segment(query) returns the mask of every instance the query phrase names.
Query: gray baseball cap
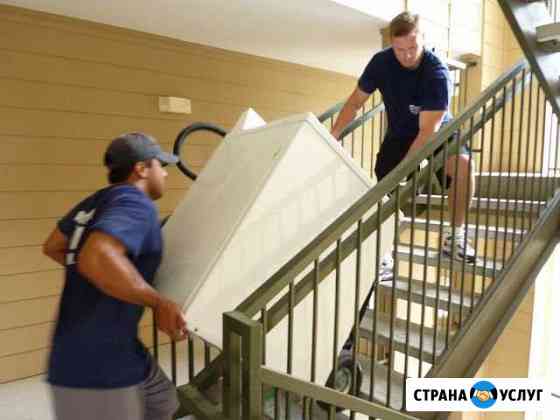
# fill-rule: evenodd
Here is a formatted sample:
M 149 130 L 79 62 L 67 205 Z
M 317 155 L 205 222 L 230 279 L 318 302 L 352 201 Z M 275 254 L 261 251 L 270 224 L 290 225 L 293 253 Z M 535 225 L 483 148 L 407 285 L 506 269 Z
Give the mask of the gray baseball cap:
M 177 156 L 163 151 L 154 138 L 144 133 L 136 132 L 121 135 L 112 141 L 105 152 L 104 160 L 104 164 L 110 169 L 120 168 L 135 164 L 135 163 L 152 159 L 157 159 L 163 164 L 176 164 L 179 160 Z

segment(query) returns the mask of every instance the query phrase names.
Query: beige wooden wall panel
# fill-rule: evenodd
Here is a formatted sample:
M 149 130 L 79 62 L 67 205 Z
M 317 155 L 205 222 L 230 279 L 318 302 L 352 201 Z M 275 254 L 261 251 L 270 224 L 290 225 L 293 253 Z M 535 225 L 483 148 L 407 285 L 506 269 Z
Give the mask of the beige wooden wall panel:
M 80 192 L 40 192 L 18 191 L 16 192 L 0 192 L 0 220 L 36 219 L 39 218 L 60 218 L 74 205 L 88 194 L 88 191 Z M 190 181 L 185 180 L 186 185 L 184 189 L 175 190 L 171 189 L 167 190 L 165 195 L 157 202 L 160 212 L 171 212 L 190 185 Z
M 43 373 L 63 279 L 63 271 L 41 253 L 41 244 L 59 219 L 75 204 L 96 189 L 106 185 L 106 175 L 101 163 L 103 151 L 112 138 L 124 132 L 140 130 L 152 134 L 169 150 L 180 129 L 195 121 L 208 121 L 230 128 L 245 109 L 251 106 L 268 121 L 300 112 L 321 112 L 349 95 L 357 81 L 348 76 L 306 67 L 188 43 L 143 33 L 0 5 L 0 139 L 3 149 L 0 159 L 0 337 L 0 383 Z M 182 158 L 196 171 L 200 171 L 220 142 L 218 135 L 196 134 L 184 148 Z M 171 168 L 166 195 L 157 204 L 162 216 L 169 214 L 188 190 L 192 182 Z M 192 100 L 192 115 L 161 114 L 157 107 L 159 96 L 182 96 Z M 148 312 L 141 321 L 140 338 L 151 346 L 151 316 Z M 169 341 L 162 335 L 161 344 Z
M 36 299 L 48 296 L 54 296 L 58 295 L 62 287 L 64 274 L 62 269 L 57 268 L 52 270 L 1 276 L 0 280 L 2 283 L 2 293 L 0 303 L 2 304 L 12 302 Z

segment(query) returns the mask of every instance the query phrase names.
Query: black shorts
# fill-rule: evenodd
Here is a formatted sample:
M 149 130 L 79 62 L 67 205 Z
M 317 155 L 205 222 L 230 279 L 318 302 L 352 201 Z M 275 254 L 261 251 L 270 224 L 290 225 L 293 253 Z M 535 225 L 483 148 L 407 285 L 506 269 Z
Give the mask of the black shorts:
M 382 179 L 398 165 L 405 157 L 414 139 L 406 141 L 397 138 L 387 133 L 382 143 L 376 158 L 375 171 L 378 182 Z M 466 145 L 462 145 L 459 155 L 469 155 L 469 149 Z M 457 154 L 455 149 L 452 146 L 448 148 L 448 154 L 449 156 Z M 441 180 L 443 176 L 443 169 L 438 170 L 438 176 Z M 443 150 L 443 145 L 434 151 L 436 154 Z

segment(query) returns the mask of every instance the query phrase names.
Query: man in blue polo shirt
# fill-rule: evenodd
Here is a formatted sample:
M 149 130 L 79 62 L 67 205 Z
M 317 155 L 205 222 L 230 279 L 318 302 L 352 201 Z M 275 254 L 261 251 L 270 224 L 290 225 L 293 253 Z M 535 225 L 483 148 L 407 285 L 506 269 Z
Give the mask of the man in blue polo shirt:
M 405 12 L 395 17 L 390 23 L 391 47 L 375 54 L 368 64 L 359 80 L 358 85 L 344 106 L 332 130 L 332 135 L 337 139 L 343 128 L 355 118 L 356 113 L 375 90 L 379 89 L 382 95 L 388 118 L 388 129 L 377 157 L 375 171 L 378 181 L 382 179 L 406 157 L 414 155 L 440 127 L 450 121 L 451 116 L 448 110 L 450 101 L 450 80 L 448 68 L 432 53 L 423 47 L 418 16 Z M 452 256 L 452 244 L 455 244 L 455 256 L 472 263 L 475 259 L 475 251 L 467 240 L 464 227 L 467 209 L 472 199 L 474 180 L 469 175 L 469 161 L 468 150 L 464 146 L 459 153 L 449 157 L 446 163 L 446 172 L 451 178 L 448 194 L 449 206 L 453 210 L 454 218 L 451 222 L 452 227 L 446 232 L 443 248 L 445 254 Z M 392 261 L 385 259 L 382 267 L 381 280 L 388 280 L 392 278 Z M 458 178 L 454 177 L 457 164 Z M 451 154 L 455 148 L 450 148 Z
M 161 260 L 162 252 L 162 240 L 157 209 L 153 202 L 163 196 L 166 173 L 162 166 L 178 163 L 177 157 L 162 151 L 154 139 L 142 133 L 130 133 L 114 139 L 105 152 L 105 164 L 108 168 L 110 185 L 87 197 L 62 218 L 45 243 L 43 249 L 45 254 L 65 267 L 65 281 L 48 366 L 48 381 L 51 386 L 55 415 L 58 420 L 171 420 L 178 406 L 175 388 L 151 357 L 138 338 L 138 325 L 145 307 L 150 307 L 154 311 L 158 328 L 175 340 L 185 338 L 186 322 L 180 307 L 155 291 L 150 285 Z

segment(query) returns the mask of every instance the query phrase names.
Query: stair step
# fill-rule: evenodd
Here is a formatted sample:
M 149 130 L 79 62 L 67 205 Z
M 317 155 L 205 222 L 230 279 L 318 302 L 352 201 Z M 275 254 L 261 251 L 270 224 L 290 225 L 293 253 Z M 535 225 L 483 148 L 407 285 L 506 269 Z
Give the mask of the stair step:
M 374 367 L 373 383 L 374 385 L 373 400 L 378 403 L 382 404 L 386 406 L 387 402 L 388 367 L 387 365 L 375 362 Z M 404 375 L 392 370 L 391 375 L 391 384 L 390 407 L 400 411 L 403 407 L 403 394 L 404 388 L 403 383 Z M 360 397 L 370 401 L 370 386 L 372 382 L 371 369 L 371 360 L 369 357 L 360 355 L 359 360 L 363 370 L 363 377 L 362 386 L 360 390 Z
M 412 287 L 410 296 L 412 301 L 421 304 L 424 299 L 427 306 L 435 308 L 436 304 L 437 290 L 437 284 L 426 282 L 426 286 L 425 297 L 423 293 L 423 282 L 421 281 L 412 279 L 410 283 Z M 404 299 L 408 299 L 409 282 L 407 278 L 399 277 L 395 282 L 395 295 L 400 298 Z M 448 287 L 439 286 L 439 299 L 438 309 L 446 309 L 448 305 L 450 292 Z M 451 310 L 458 310 L 461 305 L 461 295 L 460 290 L 451 289 Z M 472 306 L 470 290 L 464 292 L 462 304 L 463 308 L 469 308 Z M 388 293 L 391 293 L 393 281 L 379 282 L 379 288 L 387 289 Z M 475 302 L 481 295 L 475 294 Z
M 399 260 L 408 262 L 410 257 L 410 251 L 412 248 L 412 262 L 423 265 L 426 260 L 428 266 L 437 267 L 438 261 L 438 256 L 441 252 L 437 249 L 429 248 L 427 250 L 427 259 L 426 256 L 426 251 L 423 247 L 403 245 L 399 245 L 397 253 Z M 494 274 L 493 261 L 488 261 L 485 266 L 483 262 L 479 257 L 474 264 L 465 263 L 465 272 L 488 277 Z M 441 253 L 441 269 L 451 269 L 455 272 L 462 272 L 463 262 L 458 260 L 453 261 L 445 255 Z M 502 267 L 502 263 L 496 263 L 496 271 L 499 272 Z
M 518 241 L 527 231 L 520 229 L 506 229 L 502 227 L 479 225 L 478 228 L 478 235 L 479 239 L 485 239 L 487 234 L 488 239 L 497 239 L 502 240 L 506 239 L 510 240 L 513 238 Z M 427 227 L 429 232 L 439 232 L 441 224 L 439 220 L 430 220 Z M 469 239 L 475 239 L 477 231 L 476 225 L 468 224 L 466 229 L 467 235 Z M 400 227 L 402 231 L 411 227 L 413 222 L 409 216 L 401 219 Z M 414 226 L 418 229 L 426 230 L 426 219 L 419 218 L 415 218 Z M 444 229 L 450 226 L 449 222 L 444 222 L 443 225 Z
M 537 41 L 542 49 L 547 52 L 552 53 L 560 52 L 560 23 L 551 23 L 546 25 L 537 26 Z
M 556 42 L 560 41 L 560 23 L 548 23 L 550 24 L 541 25 L 536 27 L 537 41 L 540 43 L 544 43 L 552 41 L 556 41 Z
M 376 344 L 389 344 L 391 337 L 391 326 L 390 315 L 379 313 L 377 317 L 376 334 Z M 401 319 L 395 319 L 393 330 L 393 349 L 402 353 L 406 353 L 406 321 Z M 409 328 L 409 340 L 408 355 L 420 359 L 420 344 L 421 330 L 419 325 L 411 322 Z M 434 330 L 431 328 L 425 328 L 422 332 L 423 337 L 422 350 L 422 361 L 431 363 L 433 356 L 433 338 Z M 369 310 L 364 316 L 360 325 L 360 336 L 368 338 L 373 341 L 373 311 Z M 436 356 L 440 356 L 445 348 L 445 338 L 438 336 L 436 339 Z
M 481 197 L 480 200 L 476 196 L 473 200 L 473 205 L 471 206 L 471 210 L 475 210 L 479 206 L 478 201 L 480 201 L 480 210 L 490 210 L 494 211 L 499 210 L 506 210 L 506 208 L 510 211 L 516 210 L 520 212 L 530 213 L 534 213 L 540 210 L 546 205 L 546 201 L 539 201 L 504 199 L 488 198 Z M 426 205 L 428 201 L 428 194 L 421 194 L 416 197 L 416 203 Z M 431 203 L 435 206 L 440 206 L 441 202 L 441 195 L 433 195 L 431 197 Z M 448 203 L 448 197 L 446 195 L 443 200 L 446 206 Z

